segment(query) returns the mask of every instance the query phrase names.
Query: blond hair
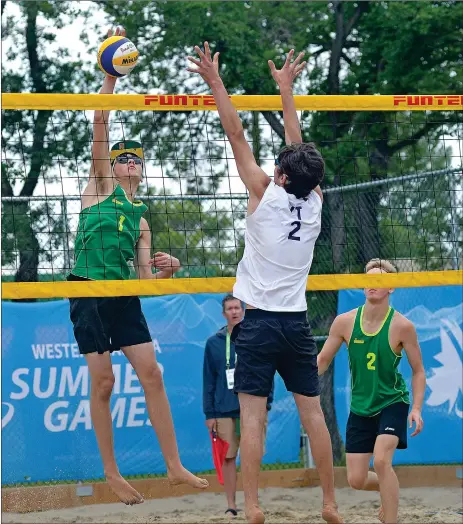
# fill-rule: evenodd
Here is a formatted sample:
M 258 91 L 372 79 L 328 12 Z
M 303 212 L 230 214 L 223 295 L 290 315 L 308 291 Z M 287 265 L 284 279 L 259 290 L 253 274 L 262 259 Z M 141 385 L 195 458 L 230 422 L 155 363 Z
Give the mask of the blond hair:
M 369 261 L 366 265 L 365 270 L 366 273 L 373 269 L 380 269 L 387 273 L 396 273 L 398 272 L 397 268 L 393 264 L 393 263 L 388 260 L 375 258 Z

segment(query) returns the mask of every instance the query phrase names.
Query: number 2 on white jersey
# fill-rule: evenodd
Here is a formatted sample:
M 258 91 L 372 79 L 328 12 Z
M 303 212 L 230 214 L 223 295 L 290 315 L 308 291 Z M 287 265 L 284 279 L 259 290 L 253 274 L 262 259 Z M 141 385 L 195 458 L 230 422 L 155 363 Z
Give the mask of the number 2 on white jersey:
M 300 236 L 295 236 L 295 232 L 296 233 L 300 230 L 301 226 L 301 206 L 295 206 L 297 207 L 292 206 L 289 211 L 293 212 L 295 209 L 297 212 L 297 220 L 292 222 L 290 226 L 295 226 L 293 230 L 289 233 L 288 238 L 288 239 L 296 241 L 301 241 Z

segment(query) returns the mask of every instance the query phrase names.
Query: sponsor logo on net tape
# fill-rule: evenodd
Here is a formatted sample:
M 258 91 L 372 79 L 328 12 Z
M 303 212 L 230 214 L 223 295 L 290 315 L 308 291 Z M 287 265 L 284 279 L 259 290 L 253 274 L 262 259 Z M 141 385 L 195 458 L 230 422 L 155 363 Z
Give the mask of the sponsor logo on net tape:
M 215 101 L 213 95 L 145 95 L 144 99 L 146 106 L 154 105 L 174 107 L 178 106 L 182 106 L 186 107 L 191 106 L 206 107 L 215 106 Z
M 394 106 L 410 106 L 408 107 L 419 106 L 425 107 L 434 106 L 438 106 L 449 107 L 463 105 L 463 95 L 395 95 L 393 102 Z

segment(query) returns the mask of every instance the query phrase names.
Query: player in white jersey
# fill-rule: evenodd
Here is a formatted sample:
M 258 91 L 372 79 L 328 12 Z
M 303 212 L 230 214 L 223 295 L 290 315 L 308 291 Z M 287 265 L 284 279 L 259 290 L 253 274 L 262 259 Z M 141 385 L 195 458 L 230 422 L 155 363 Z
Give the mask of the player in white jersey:
M 258 504 L 258 482 L 262 451 L 262 438 L 266 409 L 266 402 L 276 370 L 281 375 L 288 390 L 293 393 L 303 425 L 309 435 L 312 452 L 320 477 L 324 501 L 322 516 L 325 521 L 334 523 L 343 522 L 337 511 L 334 490 L 334 476 L 331 441 L 320 405 L 317 360 L 317 349 L 306 318 L 305 288 L 313 256 L 314 245 L 321 228 L 322 195 L 319 185 L 324 175 L 324 161 L 314 145 L 302 143 L 302 136 L 292 94 L 292 82 L 303 70 L 302 53 L 291 63 L 294 50 L 290 52 L 282 69 L 278 70 L 269 62 L 272 74 L 279 86 L 282 99 L 286 140 L 287 145 L 278 155 L 272 181 L 258 165 L 244 135 L 242 124 L 218 73 L 218 52 L 212 59 L 208 43 L 204 43 L 204 53 L 198 46 L 194 48 L 200 58 L 187 57 L 198 67 L 187 70 L 199 73 L 211 88 L 223 126 L 233 150 L 239 174 L 249 193 L 245 240 L 245 251 L 238 267 L 234 295 L 247 304 L 244 320 L 232 330 L 237 354 L 237 363 L 234 375 L 234 390 L 239 396 L 241 412 L 241 463 L 247 522 L 264 523 L 265 517 Z

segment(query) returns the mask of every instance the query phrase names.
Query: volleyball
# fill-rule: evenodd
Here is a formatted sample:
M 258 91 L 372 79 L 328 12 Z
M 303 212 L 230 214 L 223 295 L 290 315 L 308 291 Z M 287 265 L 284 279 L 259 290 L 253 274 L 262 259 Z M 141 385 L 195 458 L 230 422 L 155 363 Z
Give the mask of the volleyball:
M 128 39 L 122 36 L 111 36 L 104 41 L 101 45 L 98 52 L 98 65 L 103 72 L 110 76 L 119 78 L 129 74 L 137 64 L 139 53 L 135 45 Z

